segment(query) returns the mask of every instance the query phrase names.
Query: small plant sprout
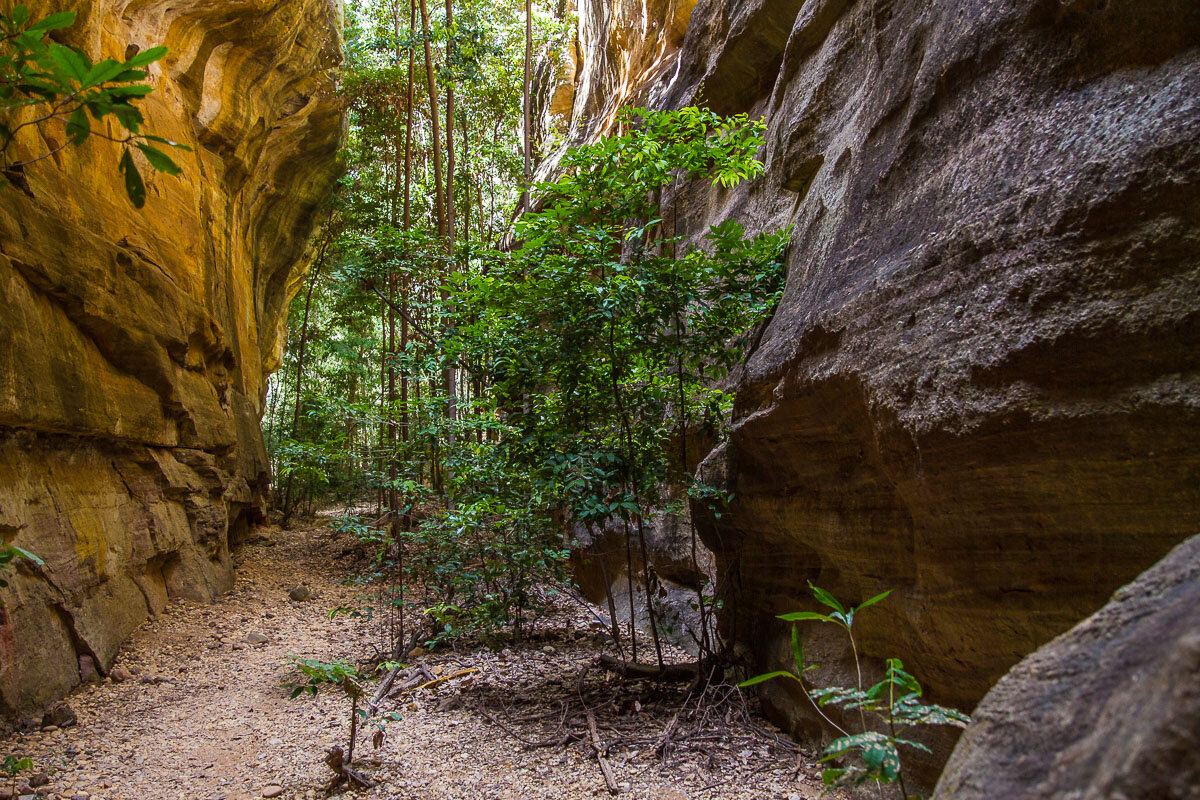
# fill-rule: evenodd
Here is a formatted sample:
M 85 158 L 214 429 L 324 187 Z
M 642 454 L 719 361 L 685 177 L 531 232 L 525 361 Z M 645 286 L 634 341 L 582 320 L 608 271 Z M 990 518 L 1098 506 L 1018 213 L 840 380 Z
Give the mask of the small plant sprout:
M 341 660 L 327 662 L 293 656 L 289 660 L 299 674 L 298 679 L 283 682 L 283 688 L 291 690 L 290 697 L 294 699 L 302 694 L 316 695 L 323 686 L 338 686 L 351 701 L 349 740 L 344 762 L 347 766 L 352 763 L 359 726 L 370 722 L 366 709 L 359 708 L 359 700 L 366 691 L 367 679 L 357 668 Z M 382 745 L 386 722 L 399 721 L 400 714 L 391 713 L 375 721 L 376 732 L 372 738 L 375 748 Z M 390 669 L 398 665 L 386 661 L 379 669 Z
M 795 671 L 776 671 L 755 676 L 741 683 L 741 687 L 748 687 L 776 678 L 787 678 L 797 682 L 819 715 L 842 735 L 826 746 L 822 760 L 849 759 L 851 763 L 823 770 L 822 777 L 827 789 L 861 785 L 873 781 L 878 785 L 898 783 L 904 799 L 909 797 L 903 777 L 899 746 L 930 752 L 923 744 L 902 736 L 916 726 L 939 725 L 966 726 L 970 717 L 956 710 L 922 702 L 923 689 L 914 676 L 904 670 L 900 659 L 888 658 L 884 679 L 869 688 L 864 688 L 859 654 L 853 633 L 855 613 L 882 601 L 890 594 L 890 590 L 874 596 L 855 607 L 845 607 L 831 593 L 809 582 L 814 598 L 830 609 L 829 613 L 805 611 L 778 615 L 779 619 L 792 623 L 791 645 Z M 818 665 L 805 665 L 797 623 L 807 621 L 836 624 L 847 632 L 854 657 L 858 682 L 856 687 L 808 688 L 803 675 Z M 831 719 L 823 710 L 830 705 L 857 712 L 862 728 L 860 733 L 852 734 Z M 868 726 L 867 714 L 882 721 L 885 730 L 875 730 Z
M 28 757 L 18 757 L 10 754 L 6 756 L 0 764 L 0 769 L 8 779 L 10 783 L 10 796 L 17 797 L 16 786 L 17 778 L 20 773 L 24 771 L 29 771 L 33 769 L 33 761 Z

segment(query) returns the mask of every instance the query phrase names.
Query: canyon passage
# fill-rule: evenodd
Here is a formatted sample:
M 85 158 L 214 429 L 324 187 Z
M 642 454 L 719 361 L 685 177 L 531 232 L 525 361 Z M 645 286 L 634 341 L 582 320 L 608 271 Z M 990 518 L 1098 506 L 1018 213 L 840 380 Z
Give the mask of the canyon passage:
M 0 720 L 0 797 L 119 798 L 383 797 L 1200 797 L 1197 534 L 1200 530 L 1200 188 L 1200 10 L 1194 2 L 805 0 L 504 0 L 327 0 L 58 4 L 0 5 Z

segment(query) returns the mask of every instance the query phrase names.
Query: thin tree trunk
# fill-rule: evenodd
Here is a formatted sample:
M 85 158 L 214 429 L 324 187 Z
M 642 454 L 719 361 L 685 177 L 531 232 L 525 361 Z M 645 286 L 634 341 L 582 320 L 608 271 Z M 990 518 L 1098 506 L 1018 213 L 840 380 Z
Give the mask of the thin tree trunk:
M 531 0 L 525 0 L 525 14 L 526 18 L 524 72 L 523 88 L 524 180 L 521 202 L 522 212 L 529 212 L 530 206 L 529 185 L 531 181 L 532 169 L 531 128 L 531 108 L 530 104 L 532 59 L 532 29 Z
M 388 434 L 387 429 L 388 410 L 387 405 L 387 384 L 388 344 L 387 340 L 389 308 L 385 298 L 381 297 L 381 313 L 380 322 L 381 346 L 379 384 L 380 389 L 379 400 L 379 420 L 378 439 L 376 445 L 376 463 L 379 475 L 383 475 L 387 467 L 387 461 L 385 451 Z M 377 517 L 382 516 L 386 503 L 386 491 L 381 482 L 377 495 Z
M 430 98 L 432 133 L 434 157 L 435 213 L 436 225 L 439 237 L 446 241 L 448 235 L 448 230 L 442 179 L 442 149 L 436 85 L 429 31 L 429 21 L 427 0 L 420 0 L 427 79 Z M 447 418 L 452 421 L 454 412 L 454 374 L 452 368 L 448 366 L 443 369 L 443 379 L 447 396 Z M 443 300 L 446 294 L 443 290 Z
M 421 14 L 426 72 L 431 113 L 434 179 L 435 189 L 435 222 L 438 235 L 444 239 L 447 235 L 446 217 L 443 190 L 442 159 L 442 146 L 438 104 L 437 85 L 435 79 L 427 4 L 427 0 L 419 0 Z
M 614 324 L 609 320 L 609 351 L 611 384 L 614 403 L 620 417 L 626 440 L 626 459 L 629 466 L 629 486 L 637 511 L 637 525 L 643 562 L 643 580 L 648 615 L 659 668 L 663 667 L 664 663 L 657 626 L 656 613 L 653 606 L 652 589 L 649 577 L 650 566 L 643 521 L 642 508 L 633 473 L 634 455 L 633 437 L 630 420 L 620 395 L 617 361 L 616 363 Z M 630 564 L 630 578 L 631 588 L 633 579 L 631 558 L 628 546 L 628 522 L 624 530 L 627 538 L 627 560 Z M 632 588 L 630 594 L 632 606 Z
M 462 124 L 463 165 L 464 209 L 463 229 L 465 241 L 469 242 L 471 237 L 471 229 L 470 218 L 472 204 L 470 158 L 470 146 L 466 116 L 464 112 Z
M 633 662 L 637 662 L 636 610 L 634 586 L 634 573 L 632 555 L 632 548 L 628 520 L 623 520 L 623 534 L 625 542 L 627 574 L 631 649 L 631 658 Z
M 309 284 L 306 293 L 305 308 L 303 316 L 298 347 L 294 406 L 291 436 L 294 440 L 297 437 L 301 412 L 301 404 L 304 360 L 306 352 L 309 328 L 309 322 L 313 292 L 325 259 L 331 236 L 327 233 L 319 251 L 317 259 L 310 274 Z M 293 498 L 294 476 L 289 473 L 285 494 L 282 523 L 285 527 L 293 512 Z
M 454 146 L 455 128 L 455 92 L 452 74 L 453 35 L 453 11 L 452 0 L 445 0 L 447 28 L 446 57 L 447 73 L 451 75 L 446 84 L 446 227 L 449 254 L 454 257 L 456 208 L 454 185 L 455 181 L 455 150 Z

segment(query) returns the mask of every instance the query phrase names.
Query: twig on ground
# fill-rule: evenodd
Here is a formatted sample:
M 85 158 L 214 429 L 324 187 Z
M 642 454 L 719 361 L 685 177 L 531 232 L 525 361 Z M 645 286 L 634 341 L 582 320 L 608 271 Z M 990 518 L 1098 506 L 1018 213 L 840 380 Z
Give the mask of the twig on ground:
M 556 731 L 556 735 L 542 740 L 530 740 L 522 736 L 500 721 L 482 709 L 478 709 L 478 713 L 490 722 L 529 748 L 536 748 L 564 746 L 573 741 L 583 739 L 582 735 L 570 731 L 566 731 L 557 736 L 558 731 L 562 730 L 569 706 L 564 706 L 563 717 Z
M 619 789 L 614 778 L 606 756 L 606 751 L 601 742 L 593 712 L 589 709 L 587 713 L 587 719 L 593 751 L 599 765 L 609 792 L 614 795 L 619 793 Z

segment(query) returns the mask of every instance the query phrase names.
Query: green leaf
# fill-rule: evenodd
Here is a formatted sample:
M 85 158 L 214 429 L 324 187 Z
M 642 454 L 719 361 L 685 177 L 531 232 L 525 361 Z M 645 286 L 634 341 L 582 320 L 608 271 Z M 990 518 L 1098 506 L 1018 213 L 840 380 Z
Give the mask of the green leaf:
M 921 743 L 906 739 L 898 738 L 893 741 L 898 745 L 904 745 L 928 753 L 932 752 L 930 748 Z
M 827 622 L 835 622 L 832 618 L 826 615 L 816 612 L 803 611 L 799 612 L 793 612 L 781 615 L 777 615 L 778 619 L 791 622 L 800 621 L 809 621 L 813 620 Z
M 794 662 L 798 673 L 802 674 L 805 670 L 803 665 L 804 659 L 802 645 L 800 640 L 797 626 L 793 625 L 791 629 L 791 645 Z
M 50 43 L 49 52 L 52 59 L 66 77 L 72 78 L 82 84 L 90 69 L 90 64 L 87 58 L 78 50 L 55 43 Z
M 847 611 L 838 600 L 829 592 L 816 586 L 809 580 L 808 585 L 814 596 L 817 600 L 828 607 L 836 610 L 844 615 Z
M 87 73 L 82 81 L 83 86 L 92 86 L 112 80 L 124 71 L 124 66 L 119 62 L 112 59 L 106 59 L 94 65 Z
M 126 105 L 113 105 L 108 107 L 108 111 L 113 114 L 124 127 L 131 132 L 136 133 L 144 119 L 136 108 Z
M 856 610 L 860 610 L 875 604 L 889 596 L 892 590 L 887 590 L 865 601 L 858 606 Z
M 142 138 L 147 140 L 165 144 L 171 147 L 190 152 L 191 148 L 184 144 L 155 135 L 146 134 Z
M 170 157 L 161 151 L 149 145 L 142 143 L 137 143 L 138 149 L 144 154 L 151 165 L 157 170 L 172 175 L 177 175 L 181 174 L 181 170 Z
M 830 768 L 822 771 L 821 776 L 823 784 L 827 787 L 833 787 L 837 785 L 847 770 L 844 768 Z
M 144 207 L 146 198 L 146 188 L 134 162 L 130 150 L 126 148 L 119 163 L 119 170 L 124 175 L 126 192 L 130 200 L 136 208 L 140 209 Z
M 33 553 L 18 546 L 11 545 L 10 548 L 24 558 L 33 562 L 39 566 L 45 566 L 45 561 Z
M 145 66 L 161 59 L 169 52 L 169 48 L 165 46 L 157 46 L 138 53 L 132 58 L 125 63 L 125 67 L 138 67 Z
M 66 132 L 75 146 L 79 146 L 86 140 L 90 133 L 90 123 L 88 119 L 86 107 L 80 105 L 70 116 L 66 126 Z
M 738 684 L 739 687 L 743 688 L 759 684 L 772 679 L 780 677 L 787 677 L 797 681 L 799 680 L 795 674 L 787 671 L 776 671 L 755 676 Z
M 153 91 L 154 87 L 147 84 L 128 84 L 130 85 L 112 86 L 105 90 L 111 97 L 138 97 L 147 95 Z
M 842 706 L 852 709 L 871 705 L 869 693 L 864 692 L 854 687 L 843 687 L 836 686 L 813 689 L 810 693 L 812 697 L 821 706 L 829 705 Z
M 76 11 L 63 11 L 49 16 L 30 26 L 27 30 L 32 32 L 36 31 L 41 32 L 60 29 L 68 27 L 74 23 L 76 16 Z M 16 11 L 14 11 L 14 22 L 16 19 Z M 23 9 L 25 6 L 18 6 L 18 9 Z M 27 10 L 25 13 L 27 18 L 28 13 Z

